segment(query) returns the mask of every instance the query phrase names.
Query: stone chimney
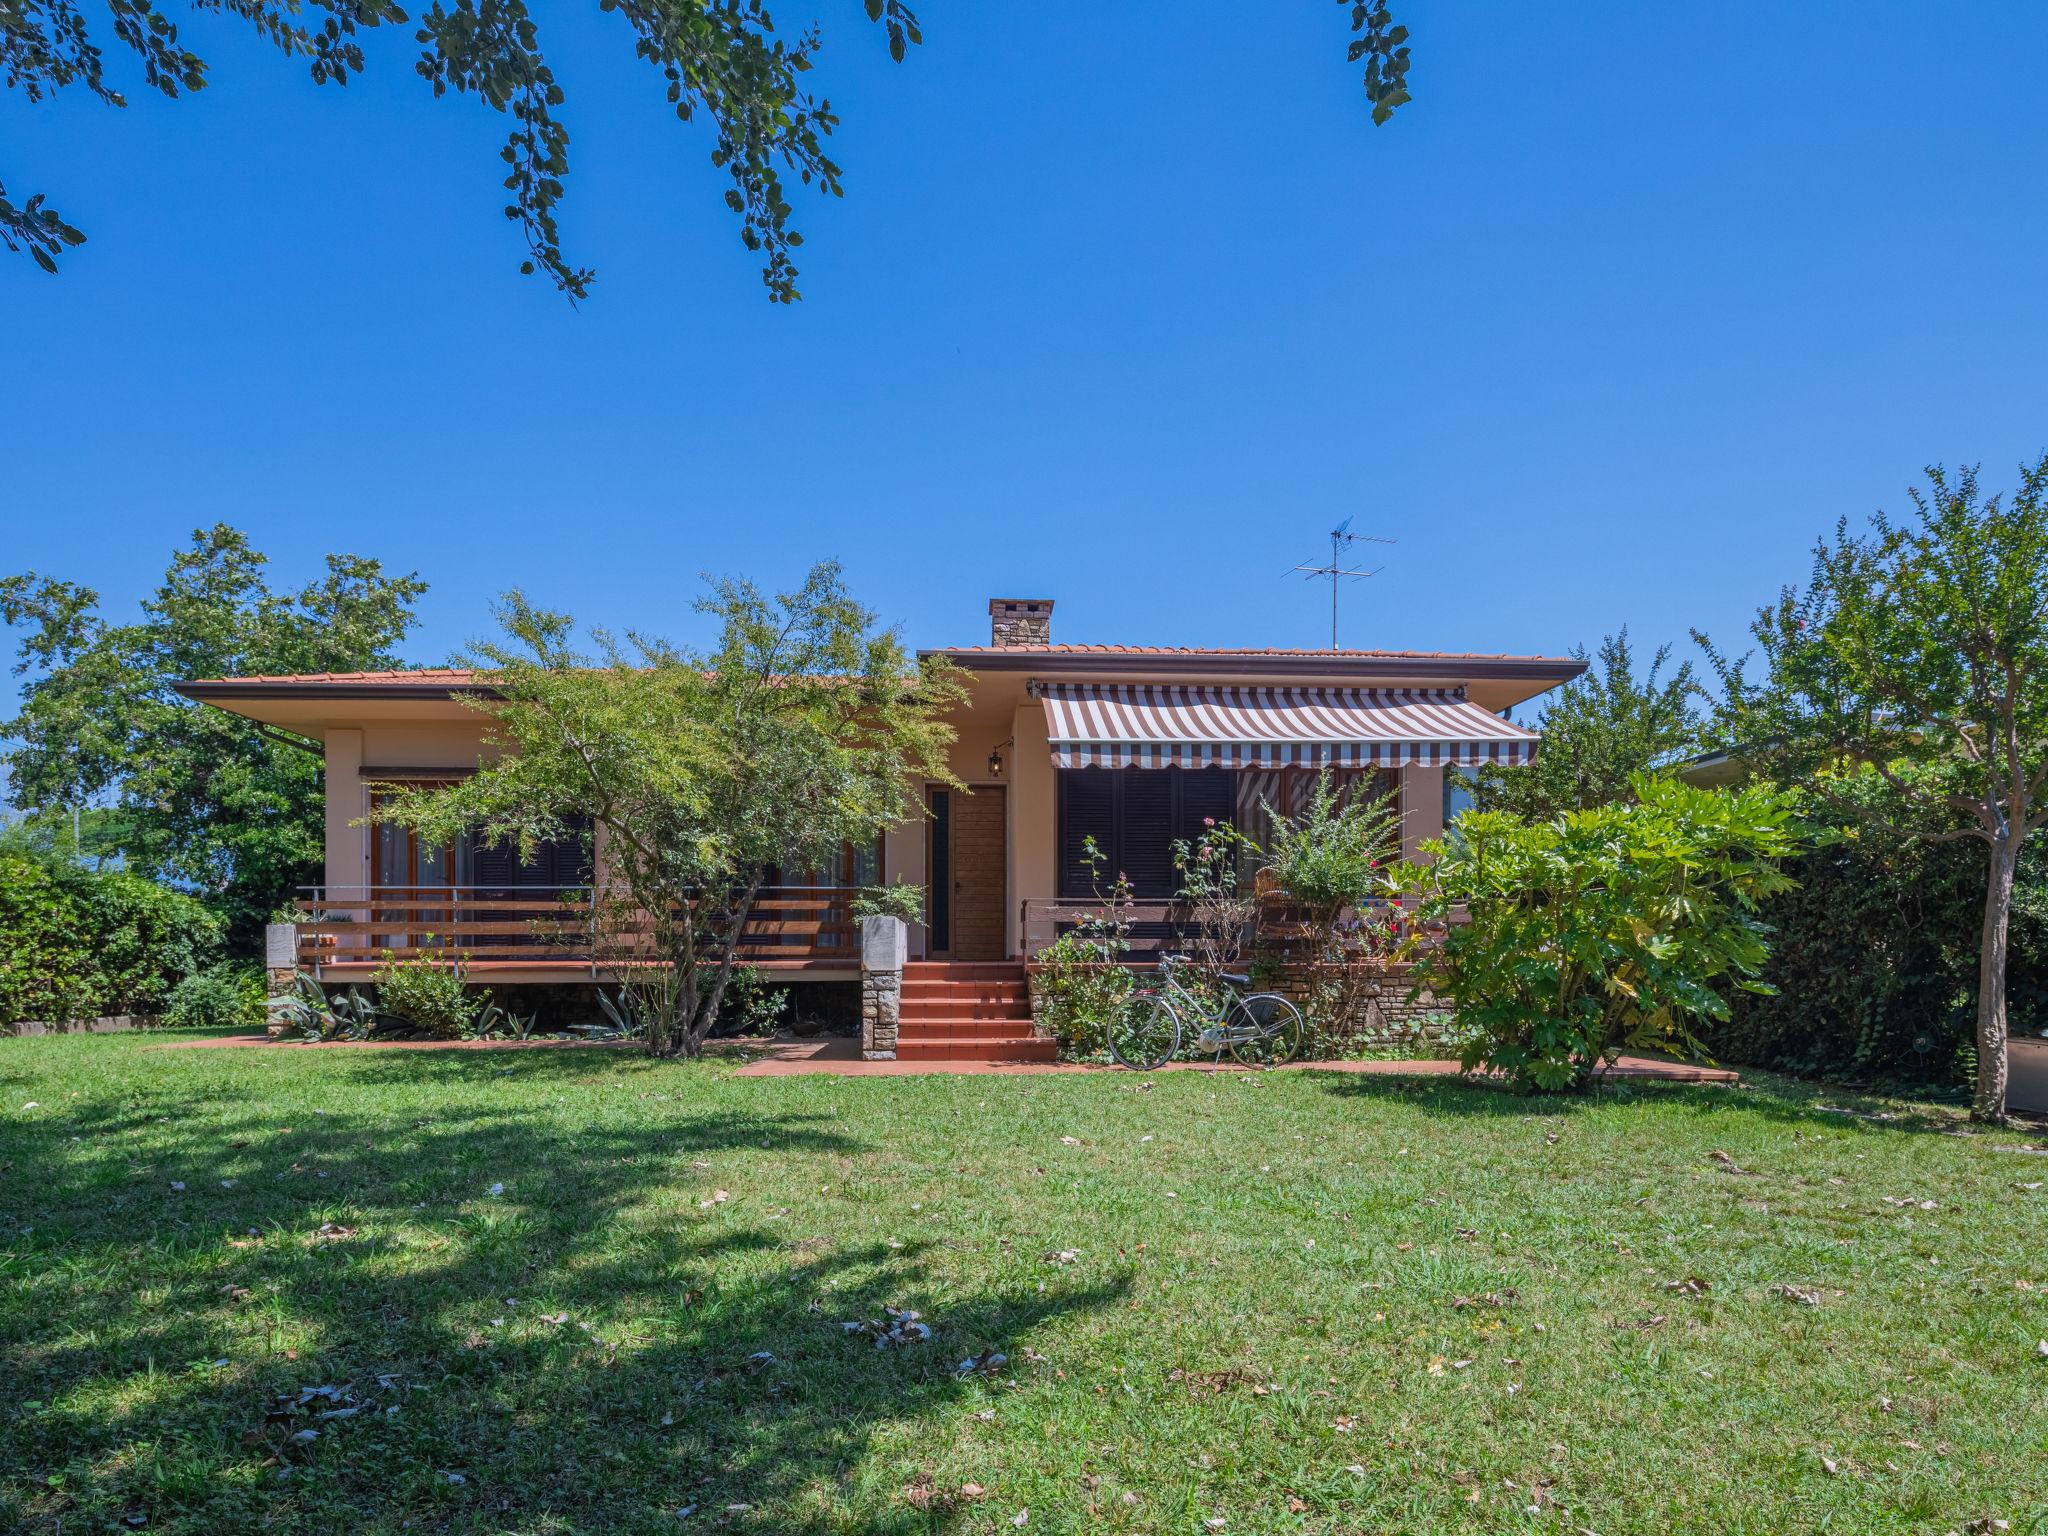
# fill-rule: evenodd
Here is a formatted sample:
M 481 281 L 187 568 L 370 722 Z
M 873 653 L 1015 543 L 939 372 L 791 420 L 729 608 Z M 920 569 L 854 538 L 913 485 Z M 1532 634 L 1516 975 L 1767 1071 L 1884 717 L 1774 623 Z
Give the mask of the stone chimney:
M 1052 599 L 992 599 L 989 603 L 992 648 L 1034 647 L 1050 645 L 1050 616 L 1054 604 Z

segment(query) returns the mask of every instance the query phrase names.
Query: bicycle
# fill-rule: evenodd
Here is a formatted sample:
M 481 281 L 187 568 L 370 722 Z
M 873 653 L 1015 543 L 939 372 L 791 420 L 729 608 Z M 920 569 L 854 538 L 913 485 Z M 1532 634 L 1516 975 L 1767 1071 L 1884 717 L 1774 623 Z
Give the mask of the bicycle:
M 1267 992 L 1239 995 L 1234 986 L 1250 983 L 1248 974 L 1218 973 L 1225 1001 L 1220 1009 L 1213 1009 L 1181 981 L 1178 968 L 1189 963 L 1186 955 L 1163 955 L 1158 964 L 1164 986 L 1137 990 L 1111 1023 L 1108 1044 L 1117 1062 L 1133 1070 L 1154 1070 L 1171 1060 L 1180 1048 L 1184 1031 L 1182 1010 L 1190 1013 L 1203 1025 L 1194 1042 L 1201 1051 L 1213 1051 L 1219 1061 L 1226 1046 L 1241 1064 L 1259 1067 L 1285 1064 L 1299 1055 L 1306 1035 L 1302 1016 L 1293 1003 L 1279 994 Z

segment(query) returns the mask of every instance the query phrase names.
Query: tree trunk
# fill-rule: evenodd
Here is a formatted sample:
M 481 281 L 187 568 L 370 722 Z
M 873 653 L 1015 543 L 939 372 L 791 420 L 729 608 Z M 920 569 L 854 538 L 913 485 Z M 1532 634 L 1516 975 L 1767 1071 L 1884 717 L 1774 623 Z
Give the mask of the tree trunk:
M 711 987 L 700 997 L 694 998 L 683 1045 L 683 1054 L 693 1059 L 701 1055 L 704 1042 L 718 1017 L 735 964 L 735 956 L 760 888 L 758 878 L 745 892 L 731 913 Z
M 1992 840 L 1981 942 L 1977 1016 L 1977 1070 L 1972 1119 L 1992 1123 L 2004 1123 L 2007 1117 L 2006 1104 L 2008 1069 L 2007 1032 L 2007 982 L 2010 912 L 2016 872 L 2017 845 L 2009 833 Z

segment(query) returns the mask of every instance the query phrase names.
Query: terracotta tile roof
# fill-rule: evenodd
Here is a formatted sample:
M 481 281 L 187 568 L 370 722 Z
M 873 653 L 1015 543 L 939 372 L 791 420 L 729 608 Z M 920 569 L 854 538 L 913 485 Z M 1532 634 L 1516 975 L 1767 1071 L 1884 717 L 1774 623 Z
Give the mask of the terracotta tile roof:
M 301 674 L 254 674 L 225 678 L 195 679 L 188 686 L 210 686 L 222 684 L 309 683 L 467 686 L 474 682 L 476 675 L 471 669 L 422 668 L 366 672 L 325 672 Z
M 1465 661 L 1482 660 L 1578 665 L 1569 658 L 1511 654 L 1400 650 L 1267 647 L 1193 647 L 1066 643 L 1060 644 L 999 646 L 985 645 L 934 647 L 948 654 L 1036 655 L 1243 657 L 1249 656 L 1330 660 L 1373 660 L 1377 659 Z

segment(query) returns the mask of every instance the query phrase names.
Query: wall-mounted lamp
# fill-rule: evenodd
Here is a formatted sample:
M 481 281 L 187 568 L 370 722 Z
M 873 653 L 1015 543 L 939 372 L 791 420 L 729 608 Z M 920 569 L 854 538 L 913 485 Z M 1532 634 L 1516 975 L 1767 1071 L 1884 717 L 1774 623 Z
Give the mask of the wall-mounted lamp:
M 1014 738 L 1009 738 L 992 749 L 988 758 L 988 773 L 991 780 L 1000 780 L 1003 776 L 1004 763 L 1003 754 L 1004 749 L 1014 745 Z

